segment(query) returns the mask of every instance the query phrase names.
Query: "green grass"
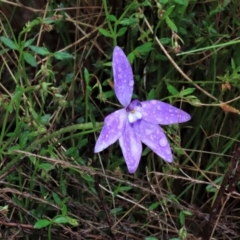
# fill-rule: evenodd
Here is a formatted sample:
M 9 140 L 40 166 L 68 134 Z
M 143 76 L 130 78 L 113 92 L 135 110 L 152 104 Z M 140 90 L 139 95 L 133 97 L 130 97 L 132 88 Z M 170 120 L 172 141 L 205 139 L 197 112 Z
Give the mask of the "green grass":
M 120 3 L 105 0 L 101 1 L 82 1 L 53 1 L 49 3 L 29 1 L 29 9 L 15 2 L 2 1 L 0 48 L 1 59 L 0 102 L 0 238 L 7 239 L 14 236 L 24 239 L 142 239 L 150 240 L 161 239 L 177 240 L 204 239 L 240 239 L 240 233 L 238 225 L 239 207 L 239 138 L 240 132 L 239 115 L 240 111 L 239 98 L 240 85 L 239 80 L 240 65 L 239 50 L 239 1 L 196 1 L 192 0 L 124 1 Z M 192 116 L 191 121 L 177 126 L 164 126 L 174 154 L 174 163 L 169 165 L 144 146 L 141 161 L 137 172 L 133 175 L 128 174 L 118 142 L 99 154 L 93 154 L 94 146 L 106 116 L 120 107 L 114 94 L 111 64 L 113 47 L 117 45 L 123 48 L 133 67 L 135 78 L 134 99 L 159 99 L 181 108 Z

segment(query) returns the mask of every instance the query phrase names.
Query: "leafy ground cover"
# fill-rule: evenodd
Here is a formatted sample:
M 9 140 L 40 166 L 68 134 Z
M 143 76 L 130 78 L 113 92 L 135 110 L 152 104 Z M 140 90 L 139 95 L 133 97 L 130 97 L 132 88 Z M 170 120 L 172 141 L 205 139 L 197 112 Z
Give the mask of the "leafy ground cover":
M 239 220 L 239 184 L 240 172 L 239 119 L 240 107 L 239 100 L 240 42 L 239 1 L 160 0 L 130 1 L 85 0 L 73 1 L 11 1 L 1 0 L 1 21 L 0 52 L 1 56 L 0 107 L 0 239 L 144 239 L 149 240 L 240 239 Z M 182 109 L 191 115 L 191 121 L 178 125 L 163 126 L 175 158 L 169 165 L 144 145 L 140 164 L 136 173 L 129 175 L 118 142 L 99 154 L 94 154 L 93 150 L 106 116 L 121 107 L 113 92 L 112 53 L 116 45 L 120 46 L 128 56 L 134 72 L 135 81 L 133 98 L 143 100 L 157 99 Z

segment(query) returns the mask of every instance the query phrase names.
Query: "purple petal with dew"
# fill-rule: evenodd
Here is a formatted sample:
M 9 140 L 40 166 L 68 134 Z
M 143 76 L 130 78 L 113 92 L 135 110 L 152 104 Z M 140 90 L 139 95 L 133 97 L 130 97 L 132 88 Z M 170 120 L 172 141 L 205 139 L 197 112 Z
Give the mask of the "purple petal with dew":
M 125 129 L 125 127 L 127 119 L 127 114 L 125 109 L 120 109 L 107 116 L 104 121 L 104 125 L 102 129 L 99 137 L 97 141 L 94 149 L 94 153 L 97 153 L 105 149 L 112 144 L 118 140 L 122 135 Z
M 141 108 L 142 114 L 142 119 L 150 123 L 155 124 L 159 124 L 163 125 L 174 124 L 185 122 L 190 120 L 191 116 L 187 113 L 178 108 L 172 106 L 172 105 L 156 100 L 151 100 L 142 102 L 141 101 L 142 105 L 142 110 Z
M 129 173 L 134 173 L 138 167 L 141 156 L 142 150 L 142 144 L 140 140 L 137 135 L 136 135 L 132 126 L 127 122 L 126 125 L 125 130 L 123 134 L 119 139 L 119 141 L 122 151 Z
M 139 127 L 136 131 L 139 135 L 139 137 L 143 143 L 149 147 L 152 150 L 159 156 L 166 161 L 170 163 L 173 161 L 173 157 L 171 149 L 169 143 L 165 134 L 162 128 L 158 125 L 153 124 L 146 122 L 142 120 Z
M 125 107 L 127 107 L 131 100 L 132 95 L 133 91 L 134 82 L 132 69 L 130 64 L 126 56 L 120 47 L 116 46 L 118 47 L 114 47 L 112 64 L 114 81 L 114 87 L 115 93 L 120 103 Z

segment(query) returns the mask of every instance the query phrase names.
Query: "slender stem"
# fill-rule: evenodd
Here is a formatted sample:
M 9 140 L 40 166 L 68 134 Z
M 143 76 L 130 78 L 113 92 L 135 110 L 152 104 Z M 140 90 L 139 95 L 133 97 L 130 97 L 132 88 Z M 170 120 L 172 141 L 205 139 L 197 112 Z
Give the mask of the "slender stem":
M 74 131 L 79 130 L 85 130 L 98 128 L 102 126 L 104 124 L 102 123 L 96 123 L 96 127 L 95 125 L 94 127 L 92 123 L 86 123 L 84 124 L 79 124 L 63 128 L 59 130 L 47 135 L 31 144 L 30 146 L 26 148 L 26 151 L 30 151 L 39 145 L 43 143 L 48 141 L 49 140 L 65 133 Z
M 90 123 L 79 124 L 63 128 L 59 130 L 45 136 L 37 140 L 28 146 L 25 150 L 25 151 L 30 152 L 35 148 L 40 145 L 56 137 L 65 133 L 74 131 L 79 130 L 87 130 L 92 129 L 97 131 L 98 129 L 102 127 L 103 123 L 101 122 L 97 122 L 93 125 L 94 124 Z M 19 160 L 23 157 L 18 155 L 14 158 L 0 171 L 0 178 L 5 173 L 19 161 Z M 16 153 L 10 151 L 9 154 L 14 154 Z
M 177 56 L 180 56 L 181 55 L 194 53 L 208 50 L 212 49 L 216 50 L 215 49 L 231 45 L 235 44 L 240 43 L 240 40 L 233 40 L 235 41 L 230 41 L 225 43 L 215 44 L 217 45 L 208 46 L 201 48 L 196 49 L 194 50 L 182 52 L 177 54 Z

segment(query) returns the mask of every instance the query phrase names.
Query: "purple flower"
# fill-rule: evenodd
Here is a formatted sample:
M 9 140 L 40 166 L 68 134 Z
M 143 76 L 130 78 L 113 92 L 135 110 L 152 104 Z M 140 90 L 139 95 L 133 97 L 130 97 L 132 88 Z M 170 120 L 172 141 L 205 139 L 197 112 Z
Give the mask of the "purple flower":
M 166 161 L 170 163 L 173 161 L 173 157 L 171 149 L 163 130 L 159 125 L 175 124 L 188 121 L 191 118 L 189 114 L 169 104 L 156 100 L 152 100 L 141 102 L 137 100 L 131 101 L 133 90 L 134 82 L 132 69 L 126 56 L 120 47 L 115 47 L 113 54 L 113 60 L 112 64 L 114 80 L 114 88 L 116 96 L 124 108 L 116 111 L 107 116 L 104 121 L 104 125 L 95 146 L 94 152 L 97 153 L 105 149 L 118 140 L 119 140 L 120 145 L 129 173 L 134 173 L 138 167 L 142 151 L 142 142 L 155 152 L 159 156 Z

